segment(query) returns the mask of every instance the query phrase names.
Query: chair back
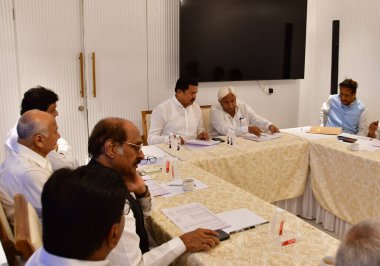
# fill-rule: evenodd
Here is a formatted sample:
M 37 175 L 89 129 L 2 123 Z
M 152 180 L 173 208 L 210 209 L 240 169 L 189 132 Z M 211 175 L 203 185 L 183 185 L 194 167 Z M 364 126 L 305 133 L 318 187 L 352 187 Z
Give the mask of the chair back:
M 210 117 L 211 105 L 204 105 L 200 106 L 202 112 L 203 122 L 204 127 L 208 133 L 209 131 L 210 133 Z
M 10 265 L 19 265 L 18 262 L 18 258 L 15 256 L 19 255 L 15 248 L 14 244 L 14 240 L 15 241 L 13 232 L 1 203 L 0 201 L 0 239 L 9 264 Z
M 26 200 L 24 196 L 20 194 L 14 196 L 15 211 L 15 215 L 14 219 L 15 225 L 14 229 L 15 235 L 15 245 L 16 249 L 20 252 L 26 262 L 32 254 L 39 248 L 42 246 L 42 229 L 40 221 L 36 212 L 33 206 L 28 202 Z
M 150 122 L 151 118 L 152 110 L 144 110 L 146 111 L 141 111 L 142 119 L 142 125 L 143 133 L 142 137 L 144 144 L 144 145 L 148 145 L 147 141 L 148 137 L 148 134 L 150 126 Z

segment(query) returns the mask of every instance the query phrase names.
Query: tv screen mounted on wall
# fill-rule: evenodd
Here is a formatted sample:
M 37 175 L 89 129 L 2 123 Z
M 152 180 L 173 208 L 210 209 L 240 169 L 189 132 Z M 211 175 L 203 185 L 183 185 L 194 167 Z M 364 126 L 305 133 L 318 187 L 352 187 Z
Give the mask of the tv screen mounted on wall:
M 307 0 L 181 0 L 180 15 L 180 75 L 192 76 L 202 82 L 221 81 L 254 80 L 302 79 L 304 75 L 306 28 Z

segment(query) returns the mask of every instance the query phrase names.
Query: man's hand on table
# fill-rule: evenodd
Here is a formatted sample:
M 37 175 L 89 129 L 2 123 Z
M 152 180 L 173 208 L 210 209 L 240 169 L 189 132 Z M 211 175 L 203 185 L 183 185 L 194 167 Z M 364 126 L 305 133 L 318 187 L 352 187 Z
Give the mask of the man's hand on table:
M 184 234 L 179 238 L 182 240 L 186 247 L 186 251 L 192 252 L 203 251 L 207 251 L 214 247 L 220 243 L 219 239 L 216 236 L 219 234 L 213 230 L 200 228 L 193 231 Z

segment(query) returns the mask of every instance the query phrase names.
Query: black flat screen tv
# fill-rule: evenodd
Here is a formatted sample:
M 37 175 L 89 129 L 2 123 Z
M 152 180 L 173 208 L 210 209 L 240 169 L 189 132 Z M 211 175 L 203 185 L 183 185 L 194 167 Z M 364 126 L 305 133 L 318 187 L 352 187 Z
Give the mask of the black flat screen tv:
M 249 80 L 303 79 L 304 75 L 306 32 L 307 0 L 181 0 L 180 11 L 180 76 L 191 76 L 201 82 Z

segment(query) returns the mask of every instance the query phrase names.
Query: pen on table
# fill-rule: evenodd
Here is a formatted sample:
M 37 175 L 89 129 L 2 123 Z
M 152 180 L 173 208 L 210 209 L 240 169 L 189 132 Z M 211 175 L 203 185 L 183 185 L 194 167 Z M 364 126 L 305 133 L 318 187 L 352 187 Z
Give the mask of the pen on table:
M 184 186 L 181 184 L 168 184 L 168 186 Z M 196 184 L 193 185 L 196 186 Z

